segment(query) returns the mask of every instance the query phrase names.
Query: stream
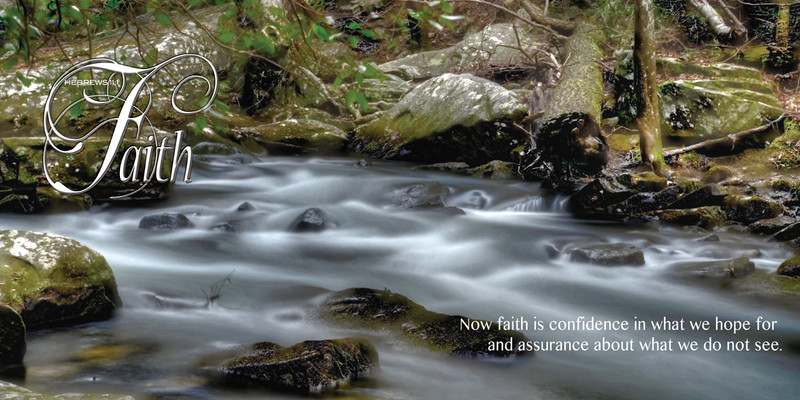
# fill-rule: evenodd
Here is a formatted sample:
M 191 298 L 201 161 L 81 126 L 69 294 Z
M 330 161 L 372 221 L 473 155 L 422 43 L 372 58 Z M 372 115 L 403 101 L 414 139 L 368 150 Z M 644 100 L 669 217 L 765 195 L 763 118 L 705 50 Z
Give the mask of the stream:
M 76 239 L 103 254 L 113 269 L 124 305 L 111 320 L 64 329 L 28 333 L 26 388 L 45 393 L 81 392 L 130 394 L 137 397 L 222 398 L 297 398 L 293 395 L 253 390 L 234 390 L 205 385 L 200 371 L 205 359 L 238 345 L 269 341 L 289 346 L 301 341 L 352 336 L 369 337 L 380 353 L 381 371 L 329 396 L 336 398 L 412 399 L 672 399 L 793 398 L 800 392 L 800 308 L 758 301 L 716 285 L 674 276 L 674 266 L 684 262 L 735 258 L 749 250 L 761 251 L 753 260 L 758 271 L 773 272 L 791 253 L 765 238 L 729 230 L 717 231 L 720 241 L 697 241 L 708 234 L 692 227 L 630 226 L 573 219 L 564 209 L 565 198 L 525 181 L 486 180 L 453 174 L 412 169 L 408 163 L 373 161 L 371 166 L 356 167 L 357 159 L 339 158 L 208 156 L 197 160 L 190 184 L 178 184 L 169 200 L 137 207 L 99 206 L 83 212 L 3 216 L 2 228 L 50 232 Z M 524 316 L 526 320 L 568 320 L 583 316 L 606 320 L 720 319 L 753 321 L 759 316 L 778 322 L 775 331 L 730 333 L 685 331 L 572 332 L 524 331 L 528 338 L 538 340 L 650 340 L 699 341 L 701 350 L 692 352 L 592 352 L 537 352 L 534 356 L 495 362 L 465 359 L 429 352 L 391 334 L 337 328 L 315 317 L 316 308 L 330 292 L 353 287 L 385 288 L 404 295 L 432 311 L 494 321 L 499 317 Z M 645 267 L 603 267 L 570 262 L 566 256 L 550 257 L 548 247 L 556 243 L 631 243 L 645 250 Z M 436 181 L 451 188 L 445 204 L 463 209 L 467 215 L 452 215 L 448 212 L 399 210 L 393 203 L 392 191 L 401 185 Z M 781 352 L 704 352 L 701 347 L 710 335 L 719 340 L 778 340 Z M 334 218 L 338 227 L 318 233 L 290 233 L 289 224 L 308 207 L 320 207 Z M 152 231 L 137 229 L 142 217 L 165 212 L 182 212 L 196 225 L 192 230 Z M 221 222 L 236 222 L 238 233 L 210 229 Z M 254 206 L 255 211 L 236 212 L 245 200 Z M 216 282 L 219 298 L 206 304 Z

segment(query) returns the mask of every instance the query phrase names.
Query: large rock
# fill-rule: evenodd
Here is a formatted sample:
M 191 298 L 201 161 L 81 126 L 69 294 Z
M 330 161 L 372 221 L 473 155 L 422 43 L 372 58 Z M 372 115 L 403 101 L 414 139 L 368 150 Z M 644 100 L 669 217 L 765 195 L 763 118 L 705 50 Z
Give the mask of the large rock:
M 754 223 L 759 220 L 774 218 L 782 214 L 784 210 L 782 205 L 775 201 L 769 200 L 756 196 L 727 195 L 722 208 L 728 219 L 746 224 Z
M 324 122 L 307 119 L 290 119 L 270 124 L 239 129 L 240 140 L 253 140 L 271 152 L 283 154 L 298 154 L 303 153 L 328 154 L 341 152 L 345 148 L 347 141 L 347 134 L 339 128 Z
M 432 350 L 468 357 L 507 357 L 525 354 L 517 349 L 516 344 L 513 351 L 499 350 L 488 350 L 491 342 L 507 342 L 512 339 L 515 344 L 527 340 L 521 332 L 500 329 L 496 323 L 483 322 L 490 329 L 461 329 L 462 319 L 466 321 L 476 321 L 460 316 L 452 316 L 429 311 L 420 305 L 399 294 L 366 288 L 354 288 L 334 293 L 327 298 L 321 309 L 321 316 L 344 326 L 374 330 L 388 329 L 399 333 L 416 343 Z
M 0 232 L 0 302 L 8 305 L 20 314 L 27 328 L 31 330 L 109 319 L 116 308 L 121 306 L 113 273 L 103 256 L 74 240 L 50 234 L 11 230 Z
M 379 368 L 378 354 L 373 346 L 366 340 L 348 338 L 343 339 L 302 342 L 286 349 L 276 344 L 267 342 L 254 344 L 242 354 L 225 364 L 222 369 L 227 384 L 257 386 L 273 389 L 293 391 L 303 393 L 315 393 L 327 391 L 347 383 L 356 378 L 367 375 Z
M 645 264 L 645 259 L 642 250 L 631 244 L 621 243 L 615 244 L 603 244 L 580 246 L 570 250 L 570 260 L 574 261 L 606 266 L 640 266 Z
M 108 394 L 90 394 L 70 393 L 54 395 L 48 395 L 37 393 L 19 386 L 6 382 L 0 381 L 0 399 L 9 400 L 134 400 L 134 397 L 126 395 Z
M 7 369 L 14 368 L 22 363 L 26 350 L 26 339 L 25 341 L 26 330 L 25 326 L 19 314 L 12 308 L 4 304 L 0 304 L 0 373 L 2 373 Z
M 378 157 L 424 162 L 464 161 L 474 166 L 494 160 L 511 160 L 512 150 L 522 145 L 528 139 L 526 134 L 512 126 L 511 122 L 521 119 L 526 113 L 526 106 L 514 93 L 493 82 L 467 74 L 446 74 L 426 81 L 404 96 L 398 103 L 371 122 L 356 128 L 352 149 Z
M 682 79 L 662 83 L 659 87 L 661 101 L 662 131 L 665 135 L 688 137 L 719 137 L 760 126 L 767 120 L 774 120 L 783 113 L 782 107 L 776 98 L 771 87 L 764 82 L 759 71 L 754 69 L 726 64 L 702 66 L 671 59 L 659 59 L 659 67 L 663 74 L 678 78 L 689 78 L 694 80 Z M 738 116 L 731 119 L 731 115 Z
M 460 42 L 453 46 L 448 48 L 417 53 L 384 63 L 378 66 L 383 72 L 400 76 L 407 79 L 423 79 L 438 76 L 445 73 L 466 70 L 482 72 L 488 70 L 490 66 L 522 65 L 531 62 L 525 54 L 534 54 L 543 47 L 526 28 L 507 23 L 487 25 L 482 31 L 468 35 Z

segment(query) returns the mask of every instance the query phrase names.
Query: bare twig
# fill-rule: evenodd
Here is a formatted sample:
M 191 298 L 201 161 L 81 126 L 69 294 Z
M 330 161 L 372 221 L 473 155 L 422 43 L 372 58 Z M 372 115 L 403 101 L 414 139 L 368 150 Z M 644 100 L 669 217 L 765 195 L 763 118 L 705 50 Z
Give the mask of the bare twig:
M 709 140 L 705 141 L 678 149 L 664 152 L 664 157 L 672 157 L 692 151 L 716 145 L 724 144 L 730 140 L 731 145 L 731 149 L 733 149 L 738 141 L 751 135 L 765 131 L 781 121 L 786 117 L 783 113 L 780 117 L 763 125 L 719 138 Z

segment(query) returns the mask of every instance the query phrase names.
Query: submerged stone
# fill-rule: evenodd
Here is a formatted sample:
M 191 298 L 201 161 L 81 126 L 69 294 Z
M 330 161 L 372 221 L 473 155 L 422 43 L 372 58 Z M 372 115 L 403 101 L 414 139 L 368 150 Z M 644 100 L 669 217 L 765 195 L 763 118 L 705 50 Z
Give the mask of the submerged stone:
M 640 266 L 645 264 L 645 259 L 642 250 L 632 244 L 620 243 L 615 244 L 601 244 L 584 246 L 580 246 L 574 249 L 569 252 L 571 261 L 587 263 L 605 266 Z
M 158 230 L 169 230 L 191 228 L 194 226 L 185 215 L 178 213 L 162 213 L 162 214 L 146 216 L 142 218 L 139 225 L 139 229 Z
M 675 267 L 675 271 L 681 274 L 695 276 L 703 278 L 713 278 L 717 279 L 730 278 L 741 278 L 755 272 L 755 266 L 753 262 L 744 257 L 734 259 L 715 261 L 683 263 Z
M 423 183 L 404 185 L 392 191 L 392 201 L 398 208 L 407 209 L 416 209 L 439 208 L 444 207 L 445 204 L 444 199 L 451 193 L 448 187 L 437 182 L 427 182 Z
M 336 224 L 331 216 L 326 212 L 318 208 L 308 208 L 291 223 L 291 231 L 296 232 L 319 232 L 336 226 Z
M 252 386 L 303 393 L 318 393 L 328 391 L 344 385 L 357 378 L 368 375 L 379 368 L 378 354 L 372 344 L 362 339 L 347 338 L 341 339 L 302 342 L 288 348 L 283 348 L 277 344 L 266 342 L 254 344 L 242 354 L 225 364 L 222 369 L 227 384 Z
M 54 395 L 49 395 L 38 393 L 10 383 L 0 381 L 0 399 L 9 400 L 135 400 L 134 397 L 128 395 L 108 394 L 91 394 L 69 393 Z
M 422 83 L 402 98 L 398 103 L 371 122 L 356 128 L 351 149 L 377 157 L 422 162 L 465 162 L 472 165 L 485 163 L 494 160 L 510 160 L 512 150 L 524 144 L 528 135 L 514 127 L 511 122 L 522 118 L 528 109 L 514 93 L 493 82 L 467 74 L 446 74 Z
M 28 329 L 33 330 L 109 319 L 116 308 L 121 306 L 113 273 L 102 255 L 74 240 L 50 234 L 21 231 L 0 231 L 0 303 L 5 303 L 19 313 Z
M 363 288 L 354 288 L 334 293 L 326 299 L 321 309 L 321 316 L 344 326 L 374 330 L 388 329 L 404 336 L 417 344 L 433 350 L 466 357 L 510 357 L 528 353 L 518 350 L 515 345 L 513 350 L 490 350 L 490 344 L 500 342 L 506 343 L 512 340 L 516 344 L 528 340 L 522 333 L 511 330 L 503 330 L 494 322 L 472 320 L 465 317 L 448 315 L 432 312 L 403 296 L 392 292 Z M 462 320 L 475 325 L 482 325 L 480 329 L 462 329 Z

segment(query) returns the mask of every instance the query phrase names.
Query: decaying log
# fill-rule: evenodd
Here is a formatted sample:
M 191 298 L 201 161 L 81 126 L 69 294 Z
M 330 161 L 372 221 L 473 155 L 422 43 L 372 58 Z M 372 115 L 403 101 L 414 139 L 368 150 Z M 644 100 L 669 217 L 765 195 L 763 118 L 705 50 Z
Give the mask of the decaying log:
M 731 36 L 732 28 L 726 24 L 726 23 L 717 11 L 709 4 L 707 0 L 688 0 L 691 5 L 707 20 L 716 34 L 721 37 L 726 37 Z
M 599 46 L 605 38 L 601 29 L 587 22 L 580 22 L 565 44 L 562 53 L 563 70 L 560 81 L 550 95 L 538 129 L 520 164 L 520 172 L 525 178 L 540 180 L 559 186 L 568 181 L 574 175 L 583 176 L 593 174 L 600 171 L 608 160 L 608 148 L 601 133 L 599 124 L 603 99 L 603 89 L 602 70 L 597 60 L 603 57 Z

